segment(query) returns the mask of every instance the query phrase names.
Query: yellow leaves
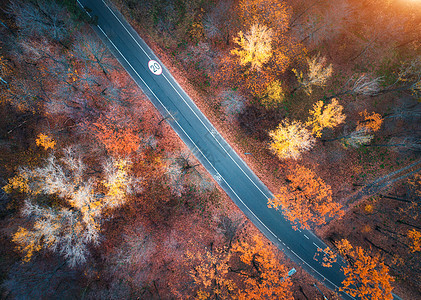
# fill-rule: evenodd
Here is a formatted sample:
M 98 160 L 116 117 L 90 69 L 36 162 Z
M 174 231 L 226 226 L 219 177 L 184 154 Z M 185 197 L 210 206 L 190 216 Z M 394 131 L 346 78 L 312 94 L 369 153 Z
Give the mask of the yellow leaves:
M 360 116 L 362 116 L 363 120 L 358 122 L 356 130 L 360 130 L 365 129 L 365 130 L 375 132 L 379 130 L 382 124 L 383 120 L 383 119 L 380 114 L 374 112 L 370 115 L 365 109 L 364 111 L 360 112 Z
M 29 179 L 26 173 L 24 172 L 20 172 L 19 174 L 11 178 L 8 179 L 9 183 L 5 186 L 3 188 L 6 193 L 10 193 L 14 190 L 18 190 L 20 192 L 25 193 L 29 193 L 32 191 L 29 187 Z
M 42 247 L 37 238 L 32 237 L 33 233 L 22 227 L 19 227 L 18 231 L 13 235 L 12 241 L 18 245 L 16 247 L 18 251 L 22 252 L 26 255 L 23 259 L 24 262 L 29 262 L 31 259 L 34 253 L 39 251 L 43 248 Z
M 322 100 L 314 104 L 313 109 L 309 111 L 310 116 L 308 121 L 307 121 L 306 125 L 312 127 L 312 133 L 316 135 L 316 137 L 321 137 L 322 133 L 320 132 L 325 128 L 333 128 L 345 121 L 346 116 L 342 113 L 343 107 L 338 103 L 337 99 L 333 98 L 330 104 L 325 105 Z
M 50 149 L 48 148 L 54 149 L 56 143 L 53 139 L 46 135 L 42 133 L 41 132 L 38 136 L 38 137 L 36 140 L 36 145 L 40 147 L 42 147 L 46 150 Z
M 412 189 L 414 190 L 415 194 L 421 197 L 421 173 L 418 173 L 414 175 L 413 178 L 408 179 L 408 182 Z
M 68 70 L 68 77 L 70 80 L 70 82 L 74 82 L 78 80 L 79 76 L 77 69 L 74 69 L 74 70 L 69 67 Z
M 238 56 L 240 65 L 245 65 L 250 64 L 251 68 L 257 70 L 261 70 L 263 64 L 267 63 L 272 55 L 272 46 L 271 46 L 273 35 L 273 31 L 264 25 L 260 25 L 257 23 L 251 26 L 250 30 L 244 34 L 241 30 L 238 34 L 238 37 L 234 37 L 234 42 L 240 47 L 235 49 L 231 50 L 231 54 Z
M 202 8 L 201 10 L 197 15 L 195 20 L 193 21 L 189 30 L 190 37 L 191 37 L 193 41 L 201 41 L 204 36 L 204 29 L 203 24 L 201 20 L 203 19 L 203 14 L 204 10 Z
M 283 120 L 278 126 L 275 130 L 268 132 L 271 139 L 269 146 L 270 150 L 275 154 L 281 159 L 290 158 L 297 159 L 301 156 L 301 152 L 309 150 L 314 146 L 315 140 L 310 133 L 301 122 L 295 121 Z
M 407 236 L 410 240 L 410 245 L 409 245 L 411 252 L 414 252 L 421 251 L 421 232 L 418 231 L 414 229 L 408 231 Z
M 261 97 L 260 101 L 262 105 L 266 108 L 272 108 L 283 102 L 285 99 L 285 95 L 281 82 L 277 80 L 270 82 L 262 96 Z
M 105 181 L 103 183 L 107 190 L 106 196 L 112 201 L 115 201 L 115 199 L 120 199 L 125 197 L 127 188 L 128 180 L 128 172 L 132 164 L 128 160 L 122 159 L 116 159 L 113 163 L 115 170 L 112 176 Z
M 368 214 L 372 214 L 374 210 L 374 208 L 372 204 L 366 204 L 364 207 L 364 212 Z
M 202 22 L 194 21 L 192 24 L 189 32 L 191 37 L 194 41 L 197 41 L 202 39 L 204 35 L 203 25 Z

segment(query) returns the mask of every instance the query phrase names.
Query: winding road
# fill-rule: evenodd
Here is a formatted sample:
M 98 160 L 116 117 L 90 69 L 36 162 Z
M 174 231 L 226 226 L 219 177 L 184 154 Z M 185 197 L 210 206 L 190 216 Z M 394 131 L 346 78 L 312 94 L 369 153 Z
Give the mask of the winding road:
M 96 32 L 146 95 L 159 111 L 167 120 L 171 126 L 207 170 L 242 211 L 261 231 L 291 259 L 301 266 L 309 273 L 329 288 L 338 292 L 338 288 L 345 277 L 340 267 L 344 264 L 341 260 L 335 263 L 329 268 L 323 267 L 320 262 L 313 259 L 318 247 L 323 249 L 327 246 L 309 230 L 294 230 L 290 222 L 285 219 L 280 212 L 267 207 L 268 198 L 273 198 L 272 193 L 267 188 L 236 153 L 201 112 L 190 98 L 182 89 L 165 67 L 119 12 L 109 4 L 101 0 L 76 0 L 89 15 L 97 18 L 97 26 L 93 26 Z M 344 293 L 339 294 L 345 299 L 356 299 Z

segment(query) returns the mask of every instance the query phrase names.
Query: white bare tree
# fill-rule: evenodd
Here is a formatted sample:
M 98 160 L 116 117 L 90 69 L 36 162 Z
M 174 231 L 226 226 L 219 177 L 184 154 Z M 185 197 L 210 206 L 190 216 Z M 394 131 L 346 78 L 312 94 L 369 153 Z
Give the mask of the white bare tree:
M 297 78 L 299 85 L 290 93 L 293 93 L 300 88 L 304 88 L 305 92 L 309 95 L 313 92 L 313 86 L 317 86 L 321 87 L 325 86 L 327 81 L 333 73 L 333 69 L 332 64 L 326 65 L 326 57 L 320 57 L 320 54 L 316 55 L 311 58 L 307 58 L 308 72 L 304 74 L 294 69 L 293 70 Z
M 357 148 L 363 145 L 369 144 L 373 138 L 374 136 L 372 133 L 365 128 L 361 128 L 363 129 L 356 130 L 347 135 L 345 135 L 339 138 L 342 145 L 346 148 Z
M 83 62 L 89 67 L 99 68 L 106 75 L 108 75 L 110 71 L 116 69 L 115 62 L 110 52 L 105 46 L 98 38 L 98 37 L 91 34 L 86 35 L 84 34 L 77 37 L 73 48 L 73 52 L 75 56 Z
M 245 98 L 237 91 L 230 90 L 228 91 L 223 91 L 221 94 L 222 101 L 221 104 L 225 111 L 225 113 L 228 117 L 233 118 L 237 115 L 243 112 L 245 107 Z
M 100 182 L 87 174 L 87 167 L 73 148 L 68 148 L 63 151 L 63 157 L 58 159 L 54 154 L 49 156 L 44 166 L 32 169 L 28 168 L 22 168 L 14 181 L 25 183 L 18 187 L 29 195 L 22 210 L 22 215 L 31 221 L 30 229 L 22 227 L 14 234 L 13 241 L 17 244 L 19 249 L 26 254 L 25 260 L 29 260 L 34 253 L 44 248 L 60 254 L 64 257 L 69 265 L 73 266 L 84 263 L 89 252 L 88 245 L 98 245 L 103 211 L 107 209 L 113 209 L 124 204 L 129 195 L 139 190 L 139 180 L 130 176 L 128 172 L 130 162 L 122 159 L 107 161 L 104 167 L 104 180 Z M 52 197 L 58 197 L 58 204 L 50 205 Z M 104 189 L 97 190 L 101 183 Z
M 178 152 L 175 156 L 169 158 L 168 161 L 166 172 L 169 182 L 170 187 L 174 194 L 180 196 L 186 191 L 186 187 L 190 185 L 196 188 L 200 192 L 212 190 L 214 187 L 213 183 L 208 178 L 207 174 L 199 170 L 199 163 L 192 155 L 188 150 Z

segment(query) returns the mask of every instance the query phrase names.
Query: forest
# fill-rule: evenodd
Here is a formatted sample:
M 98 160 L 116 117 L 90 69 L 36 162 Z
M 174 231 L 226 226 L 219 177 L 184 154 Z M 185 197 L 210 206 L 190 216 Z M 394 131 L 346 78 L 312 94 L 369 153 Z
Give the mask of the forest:
M 0 196 L 0 281 L 1 299 L 340 299 L 339 295 L 314 279 L 270 242 L 237 207 L 184 144 L 91 28 L 97 24 L 72 0 L 0 0 Z M 421 1 L 411 0 L 106 0 L 124 15 L 222 135 L 275 195 L 266 206 L 281 211 L 296 229 L 310 229 L 328 245 L 313 257 L 328 267 L 341 256 L 347 261 L 340 290 L 360 299 L 392 299 L 392 292 L 404 299 L 421 299 L 421 121 Z

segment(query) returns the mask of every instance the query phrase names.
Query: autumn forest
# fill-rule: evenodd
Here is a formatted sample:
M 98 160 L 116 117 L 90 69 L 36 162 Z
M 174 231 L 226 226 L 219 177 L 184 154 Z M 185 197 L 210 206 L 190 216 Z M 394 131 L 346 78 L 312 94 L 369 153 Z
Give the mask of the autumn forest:
M 0 292 L 3 299 L 340 299 L 339 291 L 366 300 L 393 299 L 392 292 L 402 299 L 421 299 L 421 0 L 106 0 L 108 4 L 121 13 L 151 48 L 219 132 L 274 194 L 264 206 L 282 213 L 295 230 L 310 229 L 328 245 L 325 249 L 319 248 L 313 258 L 328 268 L 340 258 L 346 262 L 342 270 L 346 278 L 336 292 L 315 279 L 268 240 L 234 203 L 196 158 L 116 59 L 94 30 L 98 19 L 89 16 L 74 0 L 0 0 L 0 240 Z

